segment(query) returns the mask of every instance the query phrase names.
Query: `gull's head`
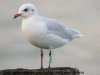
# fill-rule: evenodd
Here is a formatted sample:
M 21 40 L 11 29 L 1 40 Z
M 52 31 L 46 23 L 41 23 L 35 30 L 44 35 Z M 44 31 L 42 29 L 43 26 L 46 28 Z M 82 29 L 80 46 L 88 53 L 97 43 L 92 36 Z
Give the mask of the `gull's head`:
M 32 4 L 23 4 L 19 9 L 19 11 L 15 14 L 14 18 L 16 18 L 20 16 L 24 18 L 27 18 L 35 15 L 39 15 L 38 14 L 36 7 Z

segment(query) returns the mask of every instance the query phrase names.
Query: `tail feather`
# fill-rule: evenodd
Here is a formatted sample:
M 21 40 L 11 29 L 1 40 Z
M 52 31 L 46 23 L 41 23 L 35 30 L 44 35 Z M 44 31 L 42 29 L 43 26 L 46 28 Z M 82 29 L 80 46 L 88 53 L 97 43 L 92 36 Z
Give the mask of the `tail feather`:
M 73 37 L 77 38 L 81 38 L 79 37 L 85 36 L 79 32 Z
M 81 34 L 81 32 L 77 30 L 70 28 L 67 27 L 66 29 L 69 30 L 69 31 L 72 35 L 74 38 L 79 38 L 85 35 Z

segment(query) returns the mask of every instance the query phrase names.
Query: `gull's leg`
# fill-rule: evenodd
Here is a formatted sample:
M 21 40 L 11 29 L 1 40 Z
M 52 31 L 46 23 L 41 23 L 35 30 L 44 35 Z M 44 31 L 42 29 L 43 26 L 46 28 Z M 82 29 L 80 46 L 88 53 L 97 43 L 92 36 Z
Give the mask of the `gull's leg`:
M 41 69 L 43 69 L 43 50 L 41 48 Z
M 48 68 L 50 69 L 52 60 L 52 53 L 50 48 L 49 57 L 49 64 Z

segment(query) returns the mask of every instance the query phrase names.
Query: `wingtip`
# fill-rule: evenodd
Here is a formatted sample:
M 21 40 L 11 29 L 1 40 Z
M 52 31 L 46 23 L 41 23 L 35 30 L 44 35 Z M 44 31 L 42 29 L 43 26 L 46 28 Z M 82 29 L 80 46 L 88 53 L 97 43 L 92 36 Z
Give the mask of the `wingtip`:
M 82 37 L 86 35 L 81 34 L 78 36 Z
M 77 38 L 84 37 L 86 35 L 80 34 L 75 36 Z

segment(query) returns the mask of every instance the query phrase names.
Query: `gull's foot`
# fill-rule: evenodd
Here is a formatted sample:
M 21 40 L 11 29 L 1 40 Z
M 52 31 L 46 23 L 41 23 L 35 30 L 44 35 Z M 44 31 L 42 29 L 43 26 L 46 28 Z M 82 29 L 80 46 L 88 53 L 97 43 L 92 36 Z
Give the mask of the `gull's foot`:
M 49 64 L 48 69 L 51 69 L 50 65 Z

